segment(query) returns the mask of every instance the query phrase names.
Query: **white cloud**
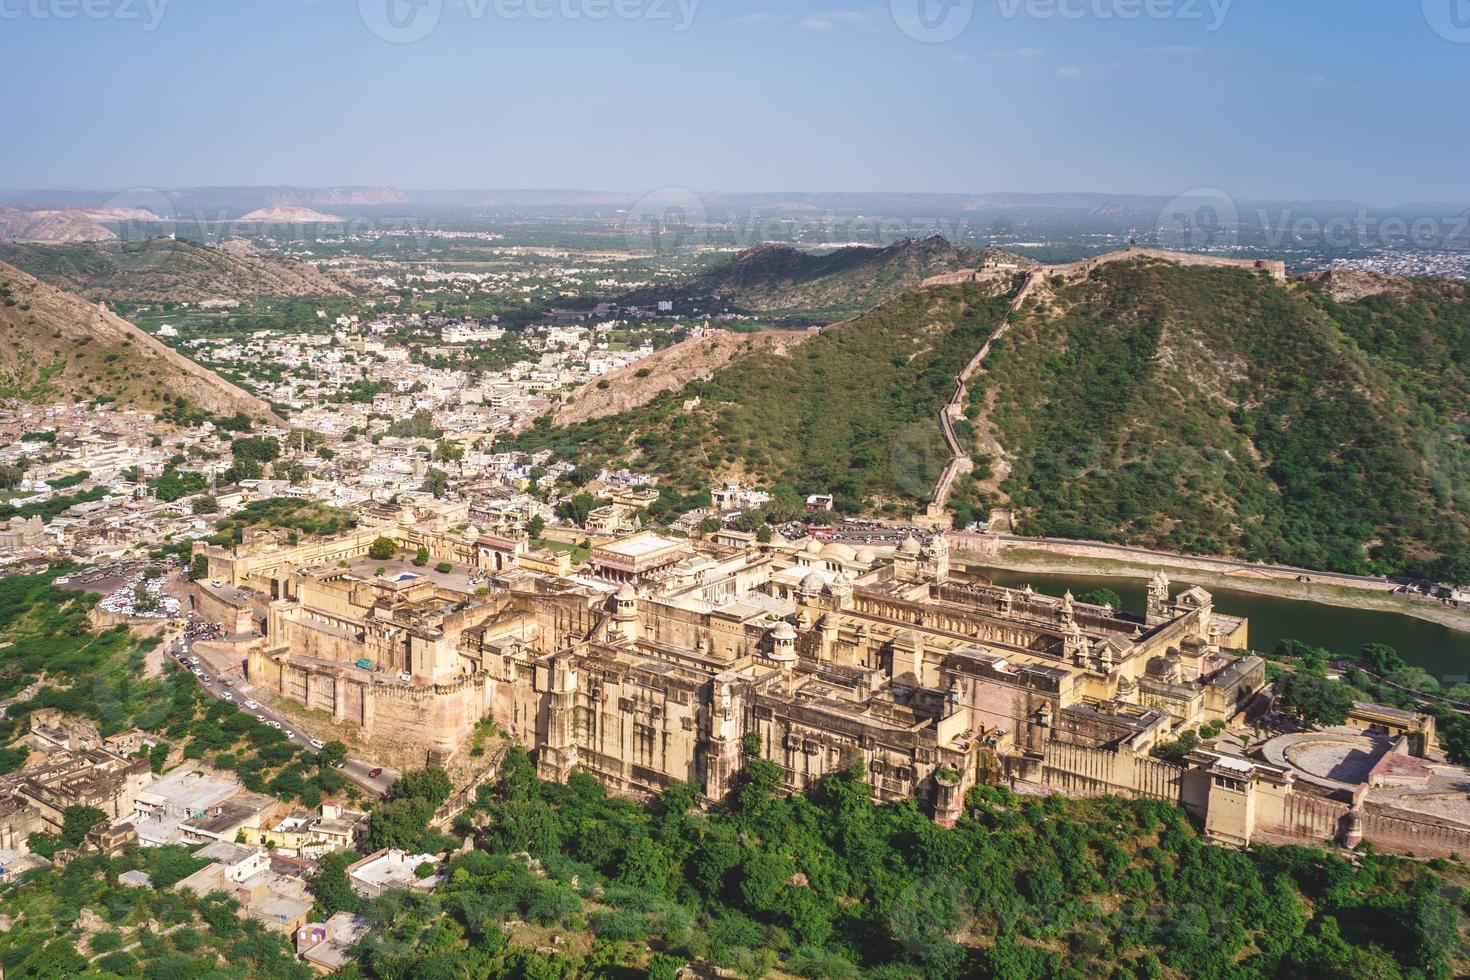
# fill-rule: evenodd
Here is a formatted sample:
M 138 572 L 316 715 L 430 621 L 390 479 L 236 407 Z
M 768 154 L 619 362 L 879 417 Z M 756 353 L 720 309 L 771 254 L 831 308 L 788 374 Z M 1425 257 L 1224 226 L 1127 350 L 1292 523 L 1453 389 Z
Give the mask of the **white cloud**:
M 1190 57 L 1202 55 L 1206 52 L 1203 47 L 1195 45 L 1163 45 L 1161 46 L 1152 46 L 1136 49 L 1132 53 L 1140 55 L 1170 57 Z
M 734 22 L 738 24 L 749 25 L 779 25 L 789 23 L 792 19 L 789 14 L 758 12 L 736 18 Z
M 1043 55 L 1043 49 L 1031 47 L 1014 49 L 998 49 L 987 52 L 984 56 L 986 60 L 995 61 L 1036 60 Z
M 842 28 L 871 32 L 875 29 L 874 16 L 867 11 L 838 10 L 813 13 L 800 23 L 800 27 L 808 30 L 829 31 Z

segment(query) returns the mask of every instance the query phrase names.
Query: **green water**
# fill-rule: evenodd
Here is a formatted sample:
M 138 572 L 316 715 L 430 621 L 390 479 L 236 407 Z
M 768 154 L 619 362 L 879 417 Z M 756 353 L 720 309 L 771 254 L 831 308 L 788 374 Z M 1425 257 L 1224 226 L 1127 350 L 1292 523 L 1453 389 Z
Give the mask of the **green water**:
M 1249 618 L 1249 639 L 1252 649 L 1269 651 L 1283 638 L 1298 639 L 1338 653 L 1355 653 L 1364 643 L 1379 642 L 1395 647 L 1409 664 L 1421 667 L 1447 685 L 1470 680 L 1470 634 L 1398 613 L 1352 608 L 1211 587 L 1217 611 Z M 1045 574 L 976 567 L 976 571 L 1002 586 L 1017 588 L 1030 584 L 1038 593 L 1059 596 L 1069 588 L 1076 595 L 1105 587 L 1120 596 L 1127 611 L 1142 613 L 1147 585 L 1145 579 Z M 1170 580 L 1174 592 L 1189 584 L 1183 578 Z

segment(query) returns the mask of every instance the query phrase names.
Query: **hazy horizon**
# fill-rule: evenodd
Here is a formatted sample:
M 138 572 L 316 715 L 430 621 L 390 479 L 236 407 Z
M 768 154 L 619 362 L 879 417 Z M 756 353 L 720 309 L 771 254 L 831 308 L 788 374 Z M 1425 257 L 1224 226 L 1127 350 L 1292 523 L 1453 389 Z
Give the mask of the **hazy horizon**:
M 0 158 L 0 186 L 26 188 L 261 186 L 389 186 L 418 189 L 723 188 L 722 193 L 1101 193 L 1169 196 L 1214 187 L 1237 199 L 1359 201 L 1379 207 L 1470 198 L 1463 172 L 1470 132 L 1446 119 L 1445 97 L 1470 82 L 1470 31 L 1454 17 L 1453 0 L 1365 7 L 1345 16 L 1340 4 L 1249 5 L 1228 0 L 887 0 L 842 4 L 720 4 L 712 0 L 379 0 L 212 5 L 184 0 L 0 0 L 0 50 L 20 88 L 11 116 L 27 150 Z

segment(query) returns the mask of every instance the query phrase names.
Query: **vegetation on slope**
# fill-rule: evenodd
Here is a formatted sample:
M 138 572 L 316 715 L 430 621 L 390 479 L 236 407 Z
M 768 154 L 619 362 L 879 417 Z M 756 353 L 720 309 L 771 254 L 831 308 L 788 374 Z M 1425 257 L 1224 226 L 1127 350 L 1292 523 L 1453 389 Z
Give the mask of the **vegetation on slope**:
M 271 527 L 285 529 L 292 533 L 293 541 L 297 532 L 311 536 L 332 536 L 342 534 L 356 526 L 356 518 L 351 512 L 317 501 L 286 497 L 275 497 L 252 501 L 216 523 L 217 533 L 207 538 L 210 543 L 229 547 L 240 545 L 246 530 L 259 527 Z
M 561 457 L 584 465 L 623 464 L 658 475 L 672 488 L 686 492 L 708 489 L 711 480 L 724 475 L 754 474 L 768 484 L 789 484 L 804 493 L 831 492 L 845 510 L 860 510 L 865 500 L 926 500 L 949 458 L 936 415 L 953 394 L 955 377 L 978 350 L 1004 313 L 1008 298 L 988 285 L 974 283 L 910 291 L 859 317 L 784 351 L 760 350 L 738 357 L 708 378 L 662 394 L 640 408 L 558 429 L 543 417 L 515 442 L 523 450 L 553 449 Z
M 825 323 L 848 317 L 878 305 L 930 277 L 978 266 L 980 253 L 953 245 L 938 235 L 922 239 L 906 239 L 885 247 L 849 246 L 825 253 L 807 252 L 782 244 L 762 244 L 731 257 L 682 282 L 642 289 L 621 299 L 624 304 L 644 305 L 672 299 L 681 314 L 691 304 L 710 311 L 712 296 L 720 297 L 719 309 L 760 314 L 773 320 Z
M 0 405 L 18 401 L 40 403 L 68 398 L 100 404 L 114 402 L 156 412 L 184 413 L 191 404 L 206 412 L 228 415 L 238 412 L 253 416 L 269 415 L 268 405 L 167 347 L 126 321 L 79 298 L 41 282 L 25 272 L 0 262 Z
M 0 935 L 0 964 L 7 976 L 47 978 L 81 976 L 170 978 L 174 980 L 214 980 L 267 977 L 285 980 L 306 980 L 317 975 L 297 958 L 285 938 L 255 918 L 238 918 L 239 901 L 221 891 L 202 897 L 172 888 L 179 881 L 209 863 L 180 845 L 152 848 L 130 844 L 115 858 L 89 852 L 60 868 L 43 868 L 26 873 L 0 890 L 0 909 L 12 925 Z M 139 869 L 150 876 L 154 887 L 136 887 L 118 882 L 120 873 Z
M 1237 269 L 1186 268 L 1146 261 L 1107 265 L 1026 305 L 970 392 L 971 401 L 992 398 L 990 418 L 1013 468 L 1003 486 L 1018 509 L 1022 532 L 1106 540 L 1356 572 L 1449 571 L 1446 562 L 1470 543 L 1464 494 L 1470 459 L 1465 450 L 1466 332 L 1470 308 L 1460 291 L 1424 284 L 1403 295 L 1384 294 L 1345 304 L 1301 285 L 1288 286 Z
M 998 788 L 972 791 L 971 810 L 953 830 L 937 827 L 912 801 L 875 807 L 856 770 L 833 775 L 813 797 L 782 797 L 777 766 L 753 759 L 729 803 L 702 813 L 688 785 L 676 785 L 647 807 L 609 796 L 591 776 L 579 772 L 564 786 L 539 782 L 525 754 L 514 751 L 498 786 L 484 788 L 460 830 L 475 828 L 476 849 L 454 858 L 436 895 L 389 894 L 362 907 L 352 895 L 332 890 L 350 910 L 362 909 L 375 927 L 362 944 L 365 976 L 672 976 L 684 964 L 756 978 L 774 970 L 811 978 L 1084 977 L 1113 976 L 1449 976 L 1460 939 L 1459 892 L 1417 864 L 1364 856 L 1360 866 L 1304 848 L 1229 850 L 1205 845 L 1178 808 L 1145 801 L 1025 799 Z
M 17 266 L 49 284 L 95 301 L 123 304 L 164 302 L 193 303 L 214 299 L 238 299 L 252 297 L 343 296 L 349 292 L 344 283 L 304 263 L 230 251 L 174 239 L 156 238 L 129 242 L 39 243 L 0 242 L 0 260 Z

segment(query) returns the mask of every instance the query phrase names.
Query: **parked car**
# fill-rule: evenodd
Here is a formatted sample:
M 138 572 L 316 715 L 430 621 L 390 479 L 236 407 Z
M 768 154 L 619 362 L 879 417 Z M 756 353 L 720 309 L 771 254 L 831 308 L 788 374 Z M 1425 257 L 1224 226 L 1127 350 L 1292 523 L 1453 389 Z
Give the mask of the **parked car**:
M 311 746 L 315 749 L 320 750 L 324 748 L 325 743 L 321 740 L 313 738 L 310 741 Z
M 376 767 L 369 771 L 369 778 L 375 778 L 380 777 L 383 771 L 381 767 Z
M 252 700 L 248 700 L 244 702 L 246 708 L 253 711 L 258 708 L 258 702 Z

